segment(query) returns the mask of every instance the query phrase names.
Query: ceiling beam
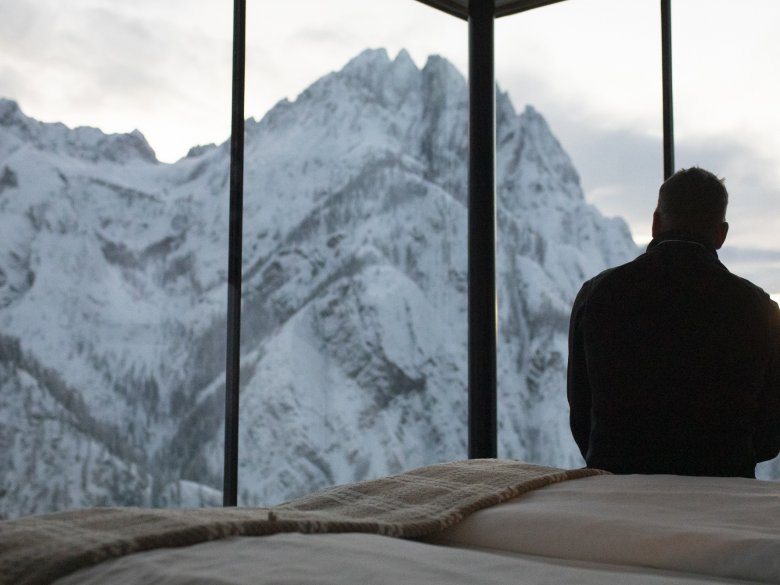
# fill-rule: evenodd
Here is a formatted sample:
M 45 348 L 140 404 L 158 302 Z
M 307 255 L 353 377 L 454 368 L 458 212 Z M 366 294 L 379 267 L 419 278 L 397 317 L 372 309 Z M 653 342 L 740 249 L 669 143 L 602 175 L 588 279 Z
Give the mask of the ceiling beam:
M 497 18 L 510 15 L 563 1 L 564 0 L 496 0 L 494 16 Z M 420 2 L 426 4 L 444 12 L 462 19 L 467 20 L 469 15 L 469 2 L 479 2 L 483 0 L 417 0 Z

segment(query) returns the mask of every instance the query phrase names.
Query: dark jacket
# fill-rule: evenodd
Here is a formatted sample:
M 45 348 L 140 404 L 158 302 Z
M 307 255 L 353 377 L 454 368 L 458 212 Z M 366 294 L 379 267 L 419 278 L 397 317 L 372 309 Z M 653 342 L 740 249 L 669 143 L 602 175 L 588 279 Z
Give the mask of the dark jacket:
M 666 233 L 651 242 L 646 252 L 630 263 L 603 272 L 584 284 L 573 305 L 569 337 L 568 395 L 572 433 L 588 465 L 620 473 L 667 473 L 671 474 L 754 477 L 756 462 L 775 458 L 780 450 L 780 310 L 762 289 L 730 273 L 719 261 L 715 250 L 703 240 L 687 234 Z

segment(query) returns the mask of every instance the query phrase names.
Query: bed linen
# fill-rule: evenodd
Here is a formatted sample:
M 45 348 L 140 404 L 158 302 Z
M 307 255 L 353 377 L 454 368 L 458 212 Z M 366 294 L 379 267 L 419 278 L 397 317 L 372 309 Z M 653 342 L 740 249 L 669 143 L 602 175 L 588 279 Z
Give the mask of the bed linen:
M 743 580 L 738 581 L 626 566 L 564 561 L 496 551 L 467 550 L 369 534 L 296 534 L 288 533 L 259 538 L 237 537 L 173 550 L 145 552 L 110 561 L 59 580 L 55 585 L 327 585 L 414 585 L 548 585 L 569 584 L 592 585 L 689 585 L 750 583 Z
M 317 533 L 361 532 L 408 538 L 425 536 L 452 526 L 476 510 L 505 501 L 528 491 L 556 482 L 603 473 L 596 470 L 565 470 L 526 464 L 516 461 L 487 459 L 445 463 L 375 480 L 335 487 L 270 509 L 230 508 L 175 510 L 121 508 L 97 508 L 0 522 L 0 585 L 47 585 L 57 578 L 109 559 L 157 548 L 186 546 L 237 535 L 260 536 L 288 532 Z
M 443 532 L 434 541 L 453 546 L 507 551 L 554 558 L 676 571 L 712 577 L 780 584 L 780 483 L 741 478 L 688 477 L 664 475 L 625 475 L 621 476 L 597 476 L 549 486 L 479 512 Z
M 223 535 L 224 539 L 186 546 L 132 554 L 80 570 L 56 581 L 56 585 L 94 584 L 229 585 L 372 583 L 514 583 L 525 585 L 560 583 L 605 584 L 780 583 L 780 483 L 737 478 L 699 478 L 668 476 L 582 476 L 583 469 L 566 476 L 564 472 L 506 461 L 481 460 L 448 464 L 449 479 L 441 481 L 442 468 L 433 467 L 395 476 L 395 495 L 387 501 L 380 483 L 367 482 L 328 491 L 270 510 L 276 524 L 305 532 L 344 532 L 340 534 L 279 533 L 260 538 Z M 460 503 L 445 514 L 435 504 L 438 495 L 453 500 Z M 425 542 L 388 538 L 387 534 L 425 539 Z M 234 516 L 234 525 L 247 528 L 246 519 Z M 399 505 L 404 522 L 389 522 L 397 513 Z M 226 514 L 256 514 L 261 512 L 241 509 Z M 531 469 L 531 483 L 517 480 Z M 198 517 L 224 511 L 197 511 Z M 295 518 L 306 519 L 295 528 Z M 256 527 L 268 527 L 264 519 Z M 166 515 L 174 511 L 154 511 Z
M 128 556 L 59 580 L 55 585 L 134 585 L 153 583 L 164 585 L 263 585 L 273 583 L 334 585 L 344 583 L 494 584 L 538 585 L 556 583 L 591 585 L 683 585 L 703 583 L 780 583 L 780 484 L 747 479 L 664 476 L 618 476 L 600 475 L 551 484 L 474 513 L 422 543 L 365 534 L 308 535 L 282 534 L 261 538 L 235 538 L 169 551 L 156 551 Z

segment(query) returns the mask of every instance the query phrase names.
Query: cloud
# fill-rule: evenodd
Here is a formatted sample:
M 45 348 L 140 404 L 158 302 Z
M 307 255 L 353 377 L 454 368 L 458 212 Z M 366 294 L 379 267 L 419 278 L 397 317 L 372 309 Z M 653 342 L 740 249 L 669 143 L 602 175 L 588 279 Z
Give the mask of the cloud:
M 730 197 L 728 217 L 731 227 L 728 240 L 718 255 L 731 271 L 754 282 L 772 294 L 780 293 L 780 254 L 777 243 L 780 230 L 780 182 L 774 162 L 763 150 L 739 136 L 726 135 L 717 139 L 689 137 L 676 140 L 676 168 L 701 166 L 725 178 Z M 661 138 L 627 128 L 604 129 L 597 124 L 585 122 L 567 110 L 551 107 L 549 119 L 552 129 L 570 155 L 580 174 L 587 200 L 608 216 L 619 215 L 629 223 L 635 240 L 641 245 L 651 240 L 651 221 L 659 187 L 663 179 L 662 144 Z
M 743 136 L 728 136 L 717 138 L 699 139 L 690 138 L 681 140 L 678 145 L 678 167 L 698 165 L 708 169 L 725 178 L 730 197 L 727 218 L 731 225 L 729 241 L 738 245 L 762 248 L 777 248 L 777 235 L 780 231 L 780 183 L 775 164 L 763 150 L 745 141 Z
M 71 126 L 96 126 L 107 132 L 128 132 L 137 128 L 145 134 L 163 160 L 175 160 L 195 144 L 224 140 L 229 134 L 231 50 L 230 30 L 222 30 L 233 11 L 230 6 L 212 7 L 213 13 L 177 0 L 164 3 L 138 0 L 132 6 L 107 0 L 39 0 L 35 2 L 0 0 L 0 95 L 17 100 L 28 114 L 45 121 L 59 121 Z
M 232 5 L 221 3 L 192 3 L 185 0 L 138 0 L 131 4 L 105 0 L 0 0 L 0 94 L 18 100 L 27 112 L 39 119 L 97 126 L 113 132 L 141 129 L 164 160 L 174 160 L 194 144 L 224 140 L 229 133 L 229 105 Z M 656 77 L 648 87 L 628 81 L 624 69 L 608 70 L 606 60 L 591 55 L 614 55 L 614 43 L 634 47 L 629 70 L 655 71 L 655 57 L 644 55 L 645 37 L 629 43 L 625 36 L 643 36 L 646 22 L 622 2 L 612 0 L 601 9 L 614 23 L 613 10 L 625 10 L 634 15 L 631 28 L 600 27 L 604 38 L 576 37 L 582 29 L 589 30 L 575 3 L 564 3 L 498 22 L 497 71 L 501 86 L 509 90 L 520 110 L 525 103 L 532 103 L 546 118 L 579 169 L 587 197 L 606 214 L 624 216 L 641 242 L 649 237 L 650 216 L 662 175 L 659 98 Z M 340 67 L 367 46 L 387 46 L 392 55 L 403 45 L 423 64 L 428 53 L 444 53 L 465 71 L 466 24 L 411 0 L 400 11 L 395 0 L 343 0 L 337 10 L 318 11 L 319 0 L 304 0 L 294 3 L 272 3 L 259 11 L 248 6 L 247 115 L 259 116 L 283 96 L 292 97 L 326 72 Z M 780 229 L 776 204 L 780 175 L 758 146 L 728 136 L 716 139 L 681 138 L 678 142 L 678 164 L 700 164 L 726 176 L 732 196 L 733 239 L 746 245 L 769 246 L 770 237 Z M 611 83 L 592 77 L 591 62 L 607 73 Z M 617 97 L 624 107 L 613 115 L 604 111 Z M 655 17 L 657 5 L 643 8 Z M 544 31 L 557 33 L 551 44 Z M 542 57 L 559 55 L 551 62 Z M 589 83 L 579 85 L 583 74 Z
M 662 141 L 658 138 L 626 128 L 605 129 L 562 118 L 561 141 L 580 173 L 583 188 L 587 199 L 607 215 L 623 217 L 630 225 L 635 238 L 640 244 L 649 241 L 652 212 L 656 204 L 658 188 L 663 179 Z
M 76 101 L 97 99 L 113 92 L 137 93 L 142 88 L 158 85 L 160 81 L 151 65 L 156 55 L 165 52 L 146 26 L 119 13 L 100 8 L 80 6 L 83 2 L 52 3 L 44 1 L 37 3 L 23 3 L 4 0 L 1 38 L 4 57 L 0 57 L 3 67 L 14 72 L 17 79 L 21 77 L 26 80 L 22 93 L 34 95 L 52 91 L 59 97 Z
M 18 2 L 18 0 L 0 0 L 0 14 L 4 15 L 0 21 L 0 50 L 8 56 L 18 56 L 27 53 L 39 45 L 42 29 L 46 22 L 41 7 L 29 2 Z
M 660 137 L 629 128 L 604 128 L 594 120 L 581 118 L 569 110 L 552 105 L 547 115 L 553 130 L 571 157 L 580 174 L 586 198 L 607 215 L 618 215 L 627 220 L 638 243 L 649 242 L 652 211 L 655 207 L 658 189 L 663 179 L 662 142 Z M 777 235 L 780 231 L 780 179 L 775 162 L 761 146 L 747 142 L 743 136 L 724 135 L 718 138 L 684 137 L 676 140 L 676 168 L 701 166 L 725 178 L 730 195 L 728 218 L 731 224 L 729 242 L 741 246 L 764 249 L 777 247 Z

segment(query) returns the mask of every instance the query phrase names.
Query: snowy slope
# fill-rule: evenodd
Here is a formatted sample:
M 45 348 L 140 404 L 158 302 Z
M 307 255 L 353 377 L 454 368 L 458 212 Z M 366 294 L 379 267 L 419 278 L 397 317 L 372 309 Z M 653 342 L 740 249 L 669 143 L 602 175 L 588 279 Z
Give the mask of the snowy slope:
M 467 93 L 464 79 L 446 60 L 434 56 L 419 70 L 404 51 L 392 61 L 382 49 L 363 52 L 341 70 L 319 79 L 293 102 L 281 101 L 261 120 L 246 122 L 240 497 L 244 503 L 274 503 L 329 484 L 362 479 L 436 461 L 466 456 L 466 223 Z M 145 505 L 193 505 L 218 501 L 221 480 L 227 239 L 228 154 L 226 146 L 199 148 L 174 165 L 159 164 L 141 134 L 106 135 L 97 130 L 39 123 L 26 117 L 12 101 L 0 100 L 0 448 L 0 516 L 112 501 Z M 505 94 L 498 93 L 498 215 L 500 455 L 565 466 L 581 464 L 568 432 L 565 398 L 566 332 L 570 305 L 582 279 L 638 253 L 624 221 L 604 218 L 584 200 L 576 170 L 540 114 L 529 107 L 518 115 Z

